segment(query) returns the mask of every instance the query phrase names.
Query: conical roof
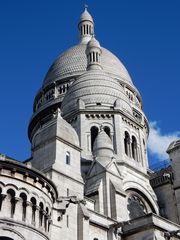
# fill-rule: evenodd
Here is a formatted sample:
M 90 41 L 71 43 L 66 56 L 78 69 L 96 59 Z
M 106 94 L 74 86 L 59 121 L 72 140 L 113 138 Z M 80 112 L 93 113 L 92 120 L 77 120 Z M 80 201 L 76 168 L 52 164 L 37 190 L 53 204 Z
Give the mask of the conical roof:
M 81 14 L 80 18 L 79 23 L 83 21 L 91 21 L 93 24 L 93 19 L 89 12 L 88 11 L 86 6 L 85 9 L 83 13 Z
M 103 128 L 102 126 L 101 129 L 96 138 L 93 146 L 93 152 L 95 156 L 104 155 L 104 156 L 109 155 L 113 155 L 113 146 L 112 142 L 110 138 L 106 133 Z

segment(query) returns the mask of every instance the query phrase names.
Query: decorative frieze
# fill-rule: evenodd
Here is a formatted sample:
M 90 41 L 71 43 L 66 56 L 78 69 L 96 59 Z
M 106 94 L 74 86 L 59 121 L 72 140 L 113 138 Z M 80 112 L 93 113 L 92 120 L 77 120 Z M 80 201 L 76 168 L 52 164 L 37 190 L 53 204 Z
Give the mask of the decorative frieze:
M 122 117 L 122 121 L 129 126 L 137 130 L 139 130 L 139 127 L 129 119 L 125 117 Z
M 85 116 L 87 117 L 85 118 L 89 120 L 94 119 L 111 119 L 113 115 L 111 114 L 86 114 Z

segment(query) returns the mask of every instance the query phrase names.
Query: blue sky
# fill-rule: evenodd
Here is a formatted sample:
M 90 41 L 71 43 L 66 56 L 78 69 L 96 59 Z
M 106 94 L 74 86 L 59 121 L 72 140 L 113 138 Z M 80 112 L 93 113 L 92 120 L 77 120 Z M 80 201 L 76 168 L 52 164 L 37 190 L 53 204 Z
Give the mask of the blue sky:
M 95 29 L 96 37 L 100 42 L 102 46 L 108 49 L 121 59 L 128 70 L 132 78 L 134 83 L 142 95 L 144 110 L 148 118 L 151 123 L 152 133 L 150 137 L 149 157 L 151 165 L 168 157 L 163 154 L 169 141 L 179 136 L 180 129 L 179 124 L 180 110 L 179 106 L 180 74 L 180 29 L 179 25 L 180 21 L 180 0 L 113 0 L 109 1 L 97 0 L 87 0 L 86 2 L 89 6 L 89 10 L 95 21 Z M 48 69 L 52 63 L 61 52 L 74 45 L 78 42 L 78 35 L 77 24 L 84 5 L 85 1 L 71 0 L 67 1 L 63 0 L 15 0 L 0 0 L 0 29 L 1 33 L 0 42 L 0 77 L 1 81 L 0 101 L 1 117 L 0 132 L 1 136 L 0 141 L 0 152 L 20 160 L 24 160 L 30 156 L 30 145 L 27 136 L 27 127 L 32 111 L 32 106 L 34 97 L 41 84 Z

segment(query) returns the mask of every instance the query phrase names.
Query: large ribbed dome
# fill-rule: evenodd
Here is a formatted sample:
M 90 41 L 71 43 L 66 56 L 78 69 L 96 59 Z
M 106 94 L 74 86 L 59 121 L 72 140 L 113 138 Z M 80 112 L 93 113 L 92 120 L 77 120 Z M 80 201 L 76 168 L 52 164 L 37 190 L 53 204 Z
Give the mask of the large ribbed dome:
M 71 86 L 68 91 L 63 100 L 61 108 L 64 116 L 69 113 L 76 110 L 78 107 L 78 101 L 81 101 L 86 105 L 83 107 L 91 109 L 93 107 L 101 105 L 102 108 L 109 108 L 114 106 L 116 101 L 121 101 L 120 107 L 127 112 L 132 113 L 132 111 L 129 100 L 124 92 L 122 87 L 119 82 L 112 78 L 106 73 L 102 70 L 90 70 L 85 73 L 78 78 Z
M 66 78 L 76 76 L 78 76 L 85 72 L 87 68 L 87 59 L 86 52 L 87 44 L 79 44 L 75 46 L 66 51 L 57 58 L 50 68 L 46 76 L 44 81 L 44 85 L 46 85 L 52 82 Z M 117 57 L 105 48 L 100 48 L 102 49 L 101 62 L 102 67 L 104 71 L 105 72 L 110 74 L 125 81 L 125 82 L 132 83 L 132 82 L 127 70 Z

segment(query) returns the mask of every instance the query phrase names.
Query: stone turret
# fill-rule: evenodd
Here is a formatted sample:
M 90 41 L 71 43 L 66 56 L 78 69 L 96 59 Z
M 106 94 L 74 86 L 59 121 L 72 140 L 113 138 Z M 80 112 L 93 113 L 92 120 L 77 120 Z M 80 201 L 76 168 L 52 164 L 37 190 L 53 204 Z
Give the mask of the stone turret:
M 88 64 L 87 68 L 88 70 L 91 69 L 102 69 L 101 62 L 101 55 L 102 51 L 99 43 L 95 38 L 94 35 L 91 40 L 88 42 L 87 46 L 86 55 L 87 53 Z
M 169 155 L 169 157 L 172 162 L 171 167 L 172 165 L 173 179 L 174 177 L 173 183 L 173 187 L 175 194 L 174 194 L 175 196 L 177 207 L 178 216 L 180 216 L 180 173 L 179 175 L 180 171 L 180 139 L 173 141 L 169 146 L 167 150 L 167 152 Z M 180 220 L 176 221 L 179 223 Z
M 171 159 L 172 163 L 172 167 L 174 175 L 174 183 L 175 187 L 176 187 L 180 188 L 180 173 L 179 175 L 180 169 L 180 139 L 173 141 L 169 146 L 167 150 L 168 155 L 169 153 L 169 158 Z
M 87 6 L 86 5 L 85 9 L 80 18 L 78 26 L 80 33 L 80 43 L 85 44 L 90 40 L 94 32 L 94 24 L 92 16 L 91 16 L 87 10 Z
M 93 155 L 99 158 L 100 156 L 100 158 L 107 157 L 111 157 L 109 158 L 113 157 L 113 147 L 112 142 L 109 136 L 107 135 L 102 126 L 100 127 L 100 131 L 94 143 L 93 150 Z

